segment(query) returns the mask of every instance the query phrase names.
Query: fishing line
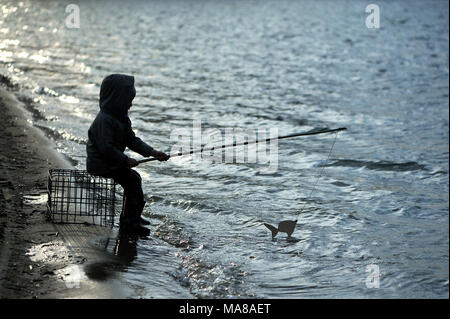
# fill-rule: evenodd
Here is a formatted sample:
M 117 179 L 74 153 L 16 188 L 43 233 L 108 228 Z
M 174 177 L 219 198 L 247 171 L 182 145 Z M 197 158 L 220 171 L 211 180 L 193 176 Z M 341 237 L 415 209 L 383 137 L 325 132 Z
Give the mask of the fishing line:
M 309 195 L 303 206 L 296 215 L 296 220 L 285 220 L 280 222 L 277 228 L 267 223 L 263 224 L 272 232 L 272 239 L 280 232 L 287 233 L 288 239 L 292 239 L 291 235 L 294 231 L 297 223 L 299 214 L 303 211 L 307 203 L 310 199 L 312 195 L 315 190 L 319 180 L 328 162 L 337 139 L 338 132 L 339 130 L 335 130 L 336 133 L 335 138 L 329 152 L 326 162 L 323 166 Z
M 321 170 L 311 191 L 307 199 L 298 213 L 297 212 L 296 218 L 298 218 L 299 214 L 303 211 L 307 203 L 310 199 L 314 191 L 323 172 L 325 168 L 328 163 L 330 157 L 332 153 L 332 151 L 336 142 L 339 131 L 336 131 L 334 140 L 329 152 L 327 159 Z

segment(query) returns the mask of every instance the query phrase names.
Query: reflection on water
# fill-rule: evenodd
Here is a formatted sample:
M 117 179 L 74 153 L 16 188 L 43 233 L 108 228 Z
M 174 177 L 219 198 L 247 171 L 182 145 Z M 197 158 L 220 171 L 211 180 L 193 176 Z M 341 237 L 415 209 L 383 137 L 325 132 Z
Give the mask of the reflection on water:
M 87 130 L 98 110 L 99 85 L 106 74 L 121 72 L 135 75 L 137 92 L 130 114 L 136 134 L 158 149 L 171 151 L 170 133 L 177 128 L 191 129 L 194 120 L 200 120 L 205 128 L 277 129 L 280 135 L 320 128 L 346 127 L 350 130 L 339 134 L 330 162 L 326 160 L 334 136 L 316 136 L 280 141 L 277 172 L 267 175 L 259 173 L 262 167 L 259 163 L 227 164 L 200 162 L 188 157 L 161 163 L 150 163 L 140 166 L 148 205 L 144 213 L 152 221 L 150 238 L 143 240 L 112 240 L 108 247 L 118 265 L 94 266 L 86 272 L 96 276 L 118 273 L 134 297 L 182 298 L 187 297 L 268 297 L 280 298 L 321 297 L 341 298 L 346 297 L 448 297 L 448 1 L 409 1 L 381 2 L 381 29 L 366 29 L 364 1 L 199 1 L 135 2 L 80 1 L 81 29 L 68 29 L 63 26 L 64 2 L 3 1 L 0 22 L 0 64 L 11 88 L 20 84 L 19 95 L 33 113 L 33 122 L 56 141 L 58 149 L 73 159 L 79 169 L 83 169 Z M 276 225 L 283 220 L 292 220 L 303 206 L 293 235 L 297 240 L 286 240 L 285 233 L 273 240 L 264 223 Z M 367 265 L 378 264 L 382 275 L 379 289 L 366 288 Z M 323 168 L 323 175 L 310 197 L 316 178 Z
M 134 260 L 137 256 L 137 244 L 136 239 L 131 238 L 124 236 L 119 236 L 116 241 L 116 243 L 114 249 L 114 255 L 118 257 L 121 262 L 125 264 L 128 264 Z
M 104 248 L 107 253 L 112 253 L 113 258 L 107 258 L 99 262 L 95 262 L 86 264 L 83 269 L 88 278 L 99 281 L 103 281 L 115 276 L 117 271 L 125 271 L 129 265 L 137 256 L 137 242 L 138 238 L 134 238 L 129 236 L 124 236 L 123 234 L 119 234 L 115 240 L 113 238 L 108 238 L 106 246 Z M 109 251 L 110 247 L 109 246 L 110 239 L 112 239 L 115 243 L 113 251 Z

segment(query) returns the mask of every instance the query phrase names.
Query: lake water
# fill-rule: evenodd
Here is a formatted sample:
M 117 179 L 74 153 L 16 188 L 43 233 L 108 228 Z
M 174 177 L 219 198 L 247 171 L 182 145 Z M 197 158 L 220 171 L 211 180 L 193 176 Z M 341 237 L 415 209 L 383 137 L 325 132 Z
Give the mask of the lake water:
M 137 93 L 130 115 L 136 134 L 159 150 L 170 151 L 175 142 L 169 137 L 174 129 L 192 130 L 193 120 L 201 121 L 202 129 L 242 128 L 251 130 L 276 128 L 280 135 L 322 128 L 348 127 L 339 134 L 328 162 L 327 157 L 335 137 L 334 133 L 279 141 L 277 171 L 264 175 L 264 163 L 212 163 L 192 157 L 181 157 L 165 163 L 153 162 L 139 166 L 148 203 L 143 213 L 152 220 L 150 239 L 118 243 L 125 265 L 116 269 L 131 297 L 158 298 L 212 297 L 307 298 L 448 298 L 449 286 L 449 30 L 448 1 L 376 1 L 380 8 L 380 29 L 370 29 L 365 26 L 367 1 L 76 1 L 80 9 L 80 29 L 66 28 L 65 1 L 2 1 L 0 15 L 0 66 L 4 74 L 20 87 L 20 95 L 33 111 L 33 122 L 55 140 L 58 150 L 73 160 L 76 167 L 83 170 L 87 129 L 98 111 L 99 88 L 103 78 L 110 73 L 134 74 Z M 264 223 L 273 224 L 299 216 L 293 240 L 286 240 L 286 234 L 279 234 L 274 241 Z M 370 288 L 371 278 L 379 270 L 379 288 Z

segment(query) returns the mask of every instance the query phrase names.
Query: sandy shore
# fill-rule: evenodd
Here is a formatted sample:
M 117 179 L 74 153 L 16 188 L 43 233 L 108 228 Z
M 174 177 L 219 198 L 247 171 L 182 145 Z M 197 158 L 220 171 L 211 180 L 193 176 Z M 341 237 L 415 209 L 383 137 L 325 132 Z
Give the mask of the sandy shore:
M 85 241 L 98 235 L 114 236 L 104 230 L 97 231 L 95 227 L 90 229 L 90 236 L 80 236 L 85 230 L 76 227 L 66 228 L 54 224 L 46 219 L 46 194 L 48 168 L 70 168 L 71 164 L 56 152 L 51 141 L 46 138 L 41 131 L 32 126 L 27 118 L 24 106 L 14 95 L 15 87 L 3 77 L 0 86 L 0 106 L 2 111 L 0 125 L 0 298 L 86 298 L 121 297 L 120 289 L 114 289 L 114 280 L 98 281 L 86 277 L 82 270 L 89 262 L 98 264 L 105 260 L 104 256 L 86 248 Z M 68 278 L 74 275 L 74 270 L 78 276 L 77 281 L 68 282 Z

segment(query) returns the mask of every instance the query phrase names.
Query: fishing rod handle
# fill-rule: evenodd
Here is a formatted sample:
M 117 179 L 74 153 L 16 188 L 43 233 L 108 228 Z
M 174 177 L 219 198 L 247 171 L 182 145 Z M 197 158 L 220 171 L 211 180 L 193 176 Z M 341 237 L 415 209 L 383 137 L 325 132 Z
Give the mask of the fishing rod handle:
M 158 159 L 153 157 L 151 158 L 149 158 L 137 161 L 138 163 L 138 165 L 142 163 L 153 161 L 155 161 Z M 170 160 L 170 157 L 169 158 Z

